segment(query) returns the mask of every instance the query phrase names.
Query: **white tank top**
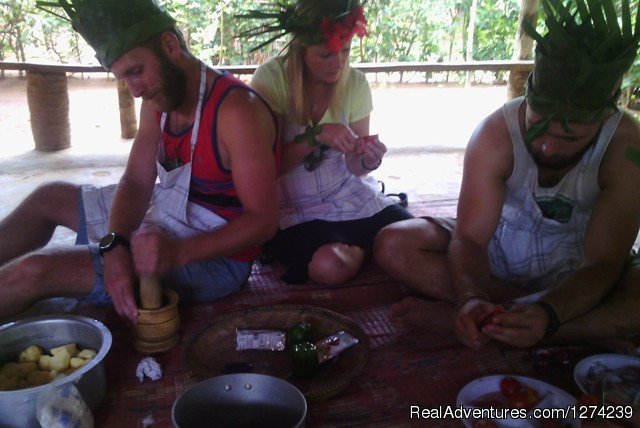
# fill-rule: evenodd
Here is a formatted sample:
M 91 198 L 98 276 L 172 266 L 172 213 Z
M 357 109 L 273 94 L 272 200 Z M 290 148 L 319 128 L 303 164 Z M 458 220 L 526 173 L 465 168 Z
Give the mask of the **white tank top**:
M 593 206 L 599 194 L 598 173 L 602 158 L 622 115 L 620 110 L 605 122 L 595 144 L 585 152 L 581 160 L 554 187 L 543 187 L 538 184 L 538 169 L 523 140 L 518 113 L 524 98 L 520 97 L 504 104 L 503 112 L 512 140 L 514 159 L 513 172 L 506 182 L 507 193 L 498 227 L 489 245 L 489 257 L 493 274 L 506 282 L 529 286 L 551 287 L 576 270 L 582 260 L 584 235 Z

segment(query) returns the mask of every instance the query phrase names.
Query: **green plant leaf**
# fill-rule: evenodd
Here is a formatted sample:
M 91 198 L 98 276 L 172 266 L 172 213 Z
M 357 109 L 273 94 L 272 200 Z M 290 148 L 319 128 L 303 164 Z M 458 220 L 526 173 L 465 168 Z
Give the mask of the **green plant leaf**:
M 622 33 L 623 39 L 628 40 L 632 39 L 633 35 L 632 33 L 631 18 L 630 8 L 629 4 L 629 0 L 622 0 L 621 3 Z
M 616 37 L 621 38 L 621 33 L 615 8 L 611 0 L 602 0 L 604 11 L 606 15 L 608 27 L 608 33 L 612 33 L 616 35 Z
M 601 0 L 586 0 L 589 7 L 589 14 L 594 27 L 597 32 L 602 35 L 606 33 L 606 22 L 603 13 L 601 9 Z
M 576 4 L 578 12 L 580 16 L 581 22 L 586 23 L 590 21 L 591 20 L 590 16 L 585 0 L 576 0 Z

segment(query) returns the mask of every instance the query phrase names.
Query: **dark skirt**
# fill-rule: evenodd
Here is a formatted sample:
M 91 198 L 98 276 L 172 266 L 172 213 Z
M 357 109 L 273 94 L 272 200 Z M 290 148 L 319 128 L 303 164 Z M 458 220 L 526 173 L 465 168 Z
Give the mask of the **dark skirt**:
M 320 220 L 315 220 L 299 224 L 283 230 L 279 230 L 274 238 L 264 245 L 263 250 L 267 259 L 275 259 L 288 269 L 282 279 L 287 282 L 297 284 L 305 282 L 308 278 L 308 265 L 317 249 L 325 244 L 340 243 L 361 247 L 367 255 L 371 253 L 375 237 L 381 229 L 392 223 L 413 218 L 407 210 L 396 204 L 387 207 L 373 216 L 361 219 L 335 222 Z

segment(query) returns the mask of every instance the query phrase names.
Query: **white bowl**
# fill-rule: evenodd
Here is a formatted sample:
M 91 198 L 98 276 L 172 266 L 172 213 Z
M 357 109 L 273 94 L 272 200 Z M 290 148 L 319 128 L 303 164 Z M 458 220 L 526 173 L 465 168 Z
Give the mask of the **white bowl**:
M 536 390 L 541 398 L 541 400 L 536 407 L 541 408 L 565 408 L 568 406 L 576 404 L 576 399 L 572 396 L 559 388 L 544 382 L 531 378 L 522 376 L 500 375 L 493 375 L 477 379 L 469 383 L 462 388 L 458 395 L 456 405 L 468 408 L 476 408 L 473 403 L 479 398 L 487 394 L 500 391 L 500 382 L 504 377 L 509 376 L 513 377 L 525 386 L 530 387 Z M 532 420 L 508 418 L 494 419 L 500 428 L 526 428 L 535 426 Z M 463 423 L 468 427 L 472 427 L 473 420 L 464 418 Z M 564 421 L 570 423 L 572 427 L 579 427 L 578 421 L 568 420 Z

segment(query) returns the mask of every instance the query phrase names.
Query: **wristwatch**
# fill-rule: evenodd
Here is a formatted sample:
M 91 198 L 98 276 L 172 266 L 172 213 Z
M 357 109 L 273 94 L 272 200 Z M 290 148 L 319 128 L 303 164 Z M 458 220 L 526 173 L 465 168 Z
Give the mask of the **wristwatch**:
M 99 249 L 100 255 L 112 250 L 119 245 L 123 245 L 128 249 L 130 249 L 130 244 L 128 240 L 123 236 L 115 232 L 111 232 L 106 235 L 100 239 L 99 244 Z

